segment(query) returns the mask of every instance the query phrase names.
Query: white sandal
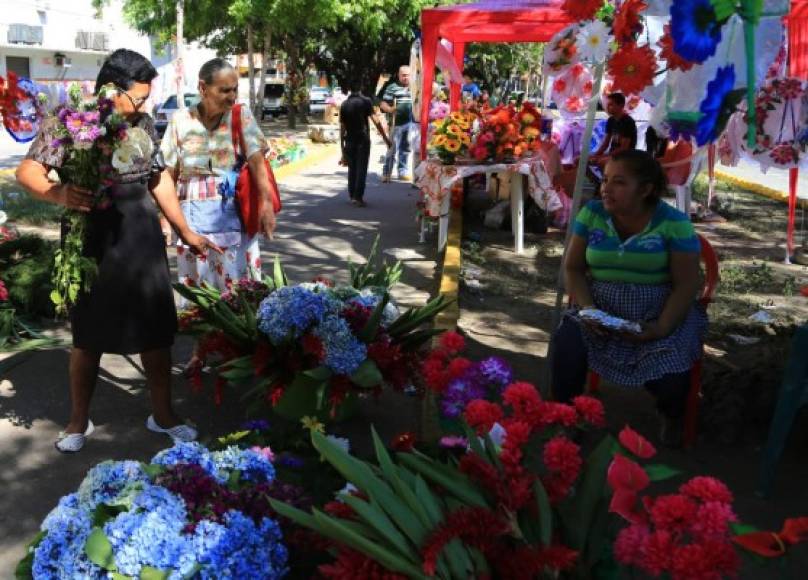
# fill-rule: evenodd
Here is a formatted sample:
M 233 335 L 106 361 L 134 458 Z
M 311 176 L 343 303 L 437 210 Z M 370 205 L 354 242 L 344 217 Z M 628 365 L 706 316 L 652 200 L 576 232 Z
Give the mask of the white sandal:
M 196 429 L 190 425 L 186 424 L 179 424 L 173 427 L 165 429 L 159 426 L 154 419 L 152 414 L 147 419 L 146 423 L 147 429 L 153 432 L 167 434 L 176 442 L 188 442 L 196 440 L 198 436 L 198 433 Z
M 87 438 L 94 432 L 94 426 L 91 420 L 88 420 L 87 428 L 84 433 L 70 433 L 60 432 L 54 445 L 57 450 L 63 453 L 74 453 L 80 451 L 83 447 Z

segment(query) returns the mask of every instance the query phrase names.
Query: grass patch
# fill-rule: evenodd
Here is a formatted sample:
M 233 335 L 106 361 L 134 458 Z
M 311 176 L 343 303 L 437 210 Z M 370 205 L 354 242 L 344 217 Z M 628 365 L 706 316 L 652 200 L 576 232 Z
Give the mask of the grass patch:
M 9 179 L 0 179 L 0 210 L 7 213 L 9 220 L 32 225 L 39 225 L 51 223 L 58 223 L 63 212 L 63 208 L 58 205 L 38 200 L 23 191 L 22 187 L 13 180 Z
M 44 240 L 36 235 L 23 235 L 16 239 L 3 243 L 0 247 L 0 273 L 9 292 L 9 300 L 18 313 L 34 317 L 52 317 L 55 313 L 49 295 L 52 288 L 51 274 L 56 243 Z

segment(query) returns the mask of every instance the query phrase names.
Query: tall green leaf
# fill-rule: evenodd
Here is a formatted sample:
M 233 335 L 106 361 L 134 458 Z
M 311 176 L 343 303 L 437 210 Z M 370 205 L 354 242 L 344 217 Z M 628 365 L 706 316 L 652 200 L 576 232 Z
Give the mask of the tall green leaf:
M 112 545 L 104 532 L 102 528 L 94 528 L 88 537 L 85 544 L 85 553 L 90 561 L 107 571 L 118 571 L 114 561 L 114 557 Z

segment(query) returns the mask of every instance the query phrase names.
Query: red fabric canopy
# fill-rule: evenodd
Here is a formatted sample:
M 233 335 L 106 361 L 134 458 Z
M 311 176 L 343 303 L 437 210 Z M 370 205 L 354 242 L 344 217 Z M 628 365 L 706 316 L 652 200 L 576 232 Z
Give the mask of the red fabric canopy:
M 420 118 L 421 128 L 421 157 L 425 159 L 426 153 L 428 115 L 431 103 L 435 66 L 435 56 L 438 42 L 442 38 L 452 42 L 454 58 L 462 71 L 466 42 L 547 42 L 560 30 L 573 22 L 561 8 L 564 0 L 484 0 L 477 3 L 433 8 L 422 10 L 422 42 L 423 74 Z M 450 88 L 453 108 L 458 104 L 461 85 L 452 84 Z
M 788 76 L 808 80 L 808 0 L 792 0 L 790 12 L 786 20 L 788 31 Z M 794 168 L 789 171 L 789 203 L 787 233 L 787 258 L 792 255 L 795 247 L 794 238 L 798 180 L 799 169 Z

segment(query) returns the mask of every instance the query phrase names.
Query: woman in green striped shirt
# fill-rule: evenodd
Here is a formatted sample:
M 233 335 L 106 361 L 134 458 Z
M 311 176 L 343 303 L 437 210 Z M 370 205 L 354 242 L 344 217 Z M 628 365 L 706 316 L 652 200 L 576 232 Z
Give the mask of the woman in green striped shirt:
M 699 243 L 688 217 L 660 199 L 667 186 L 664 172 L 658 162 L 642 150 L 630 150 L 616 154 L 606 165 L 601 190 L 602 199 L 590 202 L 580 211 L 573 226 L 573 234 L 565 259 L 566 284 L 577 308 L 570 311 L 556 332 L 554 356 L 552 361 L 554 393 L 559 401 L 567 401 L 582 392 L 588 369 L 592 369 L 608 381 L 629 387 L 644 386 L 656 396 L 658 409 L 663 417 L 663 441 L 677 443 L 689 382 L 689 370 L 701 354 L 701 344 L 707 321 L 705 311 L 694 301 L 701 284 L 699 269 Z M 609 314 L 639 324 L 641 331 L 635 334 L 614 331 L 582 321 L 577 315 L 578 309 L 596 308 Z

